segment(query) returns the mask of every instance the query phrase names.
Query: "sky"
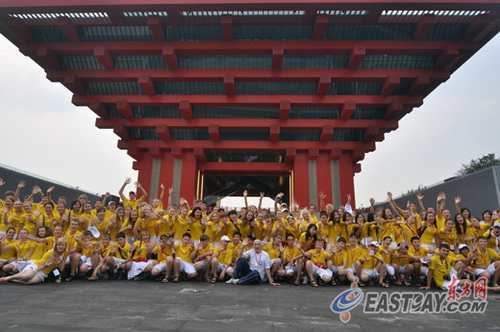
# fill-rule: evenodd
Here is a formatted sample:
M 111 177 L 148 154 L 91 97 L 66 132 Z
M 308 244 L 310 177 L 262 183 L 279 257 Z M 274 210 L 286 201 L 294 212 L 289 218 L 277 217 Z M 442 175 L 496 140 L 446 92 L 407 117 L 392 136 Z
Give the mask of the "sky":
M 367 154 L 361 163 L 362 171 L 355 176 L 355 192 L 357 205 L 368 206 L 370 196 L 379 201 L 385 200 L 387 190 L 398 196 L 421 185 L 429 186 L 453 176 L 462 165 L 486 154 L 493 153 L 500 157 L 499 131 L 495 124 L 500 122 L 500 60 L 500 34 L 487 44 L 424 100 L 424 105 L 415 109 L 399 122 L 399 129 L 386 135 L 384 142 L 377 142 L 375 151 Z M 126 177 L 137 178 L 137 172 L 132 169 L 132 160 L 125 151 L 117 148 L 118 137 L 110 129 L 99 129 L 95 126 L 96 114 L 86 107 L 76 107 L 71 102 L 72 94 L 59 83 L 53 83 L 46 79 L 44 71 L 35 62 L 21 54 L 13 44 L 0 35 L 0 163 L 26 171 L 98 194 L 108 192 L 116 194 Z M 239 206 L 242 200 L 238 199 L 223 203 L 232 206 Z M 5 189 L 15 188 L 16 184 L 6 184 Z

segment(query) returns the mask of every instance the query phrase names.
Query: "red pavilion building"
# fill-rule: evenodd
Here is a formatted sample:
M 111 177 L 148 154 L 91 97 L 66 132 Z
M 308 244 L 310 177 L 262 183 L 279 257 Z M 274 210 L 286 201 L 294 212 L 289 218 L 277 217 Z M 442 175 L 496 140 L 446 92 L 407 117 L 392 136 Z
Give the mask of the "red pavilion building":
M 98 115 L 96 126 L 113 130 L 119 137 L 118 146 L 135 159 L 133 166 L 139 173 L 139 180 L 155 198 L 160 182 L 174 188 L 173 200 L 207 197 L 209 201 L 249 188 L 273 196 L 280 191 L 302 206 L 318 202 L 318 192 L 325 192 L 328 201 L 338 206 L 348 194 L 354 194 L 353 175 L 361 170 L 359 162 L 383 140 L 385 134 L 398 128 L 398 120 L 423 103 L 424 98 L 439 85 L 500 30 L 500 1 L 429 1 L 325 1 L 155 0 L 88 0 L 75 3 L 59 0 L 0 0 L 0 31 L 24 53 L 45 69 L 49 80 L 62 83 L 73 92 L 73 104 L 87 106 Z

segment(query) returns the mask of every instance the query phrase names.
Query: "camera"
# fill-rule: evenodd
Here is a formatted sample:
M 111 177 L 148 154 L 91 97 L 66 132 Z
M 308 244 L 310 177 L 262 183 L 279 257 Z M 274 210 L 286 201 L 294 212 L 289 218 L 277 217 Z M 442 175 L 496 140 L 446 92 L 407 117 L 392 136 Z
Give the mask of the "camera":
M 451 279 L 450 275 L 444 275 L 443 278 L 445 281 L 450 281 Z

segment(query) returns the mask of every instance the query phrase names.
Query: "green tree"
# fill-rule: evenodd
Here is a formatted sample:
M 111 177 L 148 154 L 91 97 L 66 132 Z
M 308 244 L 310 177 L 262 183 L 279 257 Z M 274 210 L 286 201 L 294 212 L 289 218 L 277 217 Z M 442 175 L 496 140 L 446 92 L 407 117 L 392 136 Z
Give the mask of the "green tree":
M 500 159 L 495 158 L 495 154 L 491 153 L 476 159 L 472 159 L 468 164 L 462 164 L 462 167 L 455 173 L 457 176 L 461 176 L 473 173 L 486 168 L 496 165 L 500 165 Z

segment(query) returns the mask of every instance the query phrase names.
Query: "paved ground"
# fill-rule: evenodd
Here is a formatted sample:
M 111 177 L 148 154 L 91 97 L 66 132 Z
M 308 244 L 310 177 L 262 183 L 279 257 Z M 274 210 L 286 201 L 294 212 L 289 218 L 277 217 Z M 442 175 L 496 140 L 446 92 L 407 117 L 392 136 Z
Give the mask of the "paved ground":
M 486 314 L 363 314 L 361 304 L 353 310 L 351 322 L 347 324 L 340 323 L 339 316 L 330 310 L 330 304 L 337 295 L 348 288 L 347 286 L 313 288 L 309 286 L 284 285 L 278 288 L 266 285 L 248 286 L 236 286 L 217 283 L 187 282 L 163 284 L 151 281 L 132 282 L 122 281 L 101 281 L 93 283 L 82 280 L 57 285 L 52 283 L 33 286 L 24 286 L 12 284 L 0 284 L 0 331 L 125 331 L 159 331 L 168 330 L 191 331 L 259 331 L 330 331 L 337 328 L 368 331 L 417 330 L 448 331 L 458 329 L 481 330 L 500 329 L 500 294 L 489 294 Z M 416 288 L 391 287 L 387 292 L 416 290 Z M 386 292 L 382 288 L 368 287 L 362 291 Z

